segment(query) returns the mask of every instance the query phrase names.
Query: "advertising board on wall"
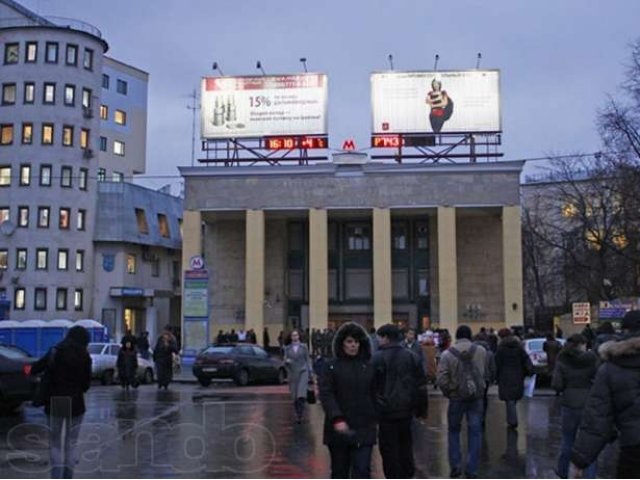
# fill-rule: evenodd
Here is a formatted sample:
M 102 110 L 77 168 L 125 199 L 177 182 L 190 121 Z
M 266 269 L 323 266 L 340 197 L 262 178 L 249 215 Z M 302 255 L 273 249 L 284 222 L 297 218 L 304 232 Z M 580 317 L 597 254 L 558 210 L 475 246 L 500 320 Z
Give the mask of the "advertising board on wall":
M 253 138 L 274 135 L 320 135 L 327 134 L 327 109 L 328 87 L 327 75 L 308 73 L 304 74 L 263 76 L 218 77 L 206 77 L 202 79 L 201 102 L 201 136 L 206 139 L 229 138 Z
M 371 77 L 372 121 L 372 132 L 404 134 L 417 133 L 441 133 L 496 132 L 501 131 L 501 120 L 498 70 L 473 70 L 469 71 L 407 72 L 395 72 L 373 73 Z
M 579 325 L 580 324 L 591 324 L 591 317 L 590 302 L 574 302 L 572 305 L 572 318 L 573 324 Z

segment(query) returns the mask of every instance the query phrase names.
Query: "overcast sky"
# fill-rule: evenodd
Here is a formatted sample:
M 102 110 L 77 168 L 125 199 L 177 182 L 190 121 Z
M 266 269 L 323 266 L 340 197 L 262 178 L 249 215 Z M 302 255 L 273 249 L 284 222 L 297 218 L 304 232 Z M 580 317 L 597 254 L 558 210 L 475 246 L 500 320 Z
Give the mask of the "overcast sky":
M 345 138 L 354 138 L 358 147 L 368 147 L 370 130 L 370 72 L 388 69 L 387 56 L 393 53 L 396 70 L 432 70 L 435 53 L 440 55 L 439 70 L 474 69 L 478 51 L 482 53 L 482 68 L 501 69 L 503 148 L 506 160 L 540 157 L 552 153 L 594 152 L 600 148 L 594 115 L 622 81 L 631 41 L 639 37 L 640 1 L 636 0 L 437 0 L 268 0 L 17 0 L 40 14 L 81 19 L 99 28 L 110 46 L 109 55 L 150 73 L 147 164 L 147 176 L 176 176 L 172 179 L 156 178 L 148 183 L 159 186 L 178 179 L 177 165 L 190 165 L 192 126 L 189 96 L 204 75 L 212 75 L 212 63 L 217 60 L 226 75 L 256 74 L 255 61 L 260 59 L 267 73 L 293 73 L 301 71 L 300 57 L 306 57 L 309 70 L 329 75 L 329 123 L 330 147 L 339 148 Z

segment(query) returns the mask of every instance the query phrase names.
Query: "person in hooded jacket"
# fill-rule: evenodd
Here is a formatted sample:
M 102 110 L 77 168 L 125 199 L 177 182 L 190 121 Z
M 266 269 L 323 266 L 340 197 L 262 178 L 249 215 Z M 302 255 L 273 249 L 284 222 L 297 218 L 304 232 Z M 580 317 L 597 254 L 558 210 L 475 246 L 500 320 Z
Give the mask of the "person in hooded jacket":
M 130 342 L 126 342 L 124 346 L 122 346 L 118 354 L 116 365 L 118 370 L 118 374 L 122 387 L 128 391 L 131 385 L 137 388 L 136 377 L 138 366 L 138 362 L 136 349 Z
M 567 338 L 567 343 L 558 356 L 552 379 L 552 387 L 558 392 L 562 393 L 561 409 L 562 429 L 562 446 L 557 466 L 556 473 L 560 478 L 568 478 L 569 473 L 571 452 L 582 416 L 583 411 L 597 370 L 597 360 L 595 354 L 590 351 L 586 351 L 587 341 L 583 335 L 575 334 Z M 595 462 L 585 470 L 584 478 L 595 478 L 596 470 Z
M 40 359 L 32 365 L 31 374 L 46 373 L 49 377 L 47 397 L 44 405 L 45 413 L 49 417 L 50 437 L 50 461 L 52 478 L 72 478 L 77 459 L 76 451 L 78 438 L 85 410 L 84 393 L 90 388 L 92 361 L 87 349 L 91 337 L 86 329 L 80 326 L 75 326 L 69 329 L 65 338 Z
M 333 338 L 334 358 L 329 361 L 324 369 L 319 385 L 319 395 L 325 415 L 323 443 L 329 448 L 331 460 L 331 478 L 370 478 L 372 449 L 376 442 L 376 414 L 374 406 L 374 373 L 371 361 L 371 349 L 369 337 L 363 327 L 353 322 L 342 324 Z
M 609 341 L 600 346 L 599 353 L 604 363 L 600 365 L 584 409 L 579 429 L 572 450 L 571 461 L 579 470 L 583 470 L 595 462 L 600 452 L 614 437 L 617 430 L 620 449 L 617 466 L 616 478 L 640 478 L 640 311 L 630 311 L 625 314 L 621 325 L 626 334 L 618 341 Z
M 510 428 L 516 429 L 518 425 L 518 420 L 516 406 L 517 401 L 521 400 L 524 395 L 524 378 L 533 374 L 533 367 L 532 362 L 519 341 L 508 328 L 502 328 L 498 334 L 501 339 L 495 356 L 496 376 L 498 387 L 499 399 L 505 402 L 507 423 Z

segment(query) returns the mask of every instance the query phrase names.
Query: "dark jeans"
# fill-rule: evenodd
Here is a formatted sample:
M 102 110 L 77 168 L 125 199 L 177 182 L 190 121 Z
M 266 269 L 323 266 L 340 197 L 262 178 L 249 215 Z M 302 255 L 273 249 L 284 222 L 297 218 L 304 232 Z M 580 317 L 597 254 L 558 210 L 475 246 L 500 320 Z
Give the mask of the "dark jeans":
M 329 445 L 331 461 L 331 479 L 360 478 L 371 478 L 371 465 L 372 445 L 348 447 Z
M 514 428 L 518 426 L 518 418 L 517 414 L 516 401 L 512 400 L 508 400 L 510 401 L 505 401 L 506 411 L 506 415 L 507 423 L 510 427 L 514 427 Z
M 632 446 L 622 447 L 621 446 L 618 461 L 616 477 L 619 478 L 640 478 L 640 444 Z
M 412 478 L 415 472 L 411 430 L 412 418 L 392 420 L 379 420 L 379 448 L 383 463 L 384 474 L 387 479 L 396 478 Z
M 561 478 L 568 478 L 570 465 L 571 451 L 575 440 L 582 416 L 582 410 L 569 408 L 563 406 L 561 409 L 562 433 L 562 441 L 561 452 L 558 461 L 557 472 Z M 596 477 L 596 473 L 597 463 L 595 462 L 584 470 L 583 478 L 591 479 Z
M 465 470 L 467 474 L 477 475 L 480 455 L 482 436 L 482 432 L 483 398 L 478 399 L 465 401 L 452 399 L 450 400 L 447 414 L 448 420 L 448 451 L 450 467 L 452 471 L 461 471 L 461 460 L 462 462 L 460 439 L 462 419 L 466 414 L 468 431 L 468 452 L 466 469 Z
M 306 398 L 300 397 L 295 400 L 294 405 L 295 412 L 298 419 L 302 419 L 306 402 Z

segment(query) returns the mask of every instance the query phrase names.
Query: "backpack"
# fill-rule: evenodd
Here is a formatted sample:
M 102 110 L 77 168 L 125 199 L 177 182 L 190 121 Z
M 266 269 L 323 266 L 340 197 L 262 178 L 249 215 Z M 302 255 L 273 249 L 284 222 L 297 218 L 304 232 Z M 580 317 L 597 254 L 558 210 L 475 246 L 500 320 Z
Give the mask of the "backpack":
M 455 383 L 457 386 L 457 396 L 462 400 L 471 400 L 480 398 L 484 395 L 485 383 L 482 373 L 478 369 L 473 362 L 473 357 L 476 350 L 476 345 L 472 345 L 468 351 L 461 352 L 452 347 L 448 349 L 458 360 L 458 364 L 455 371 Z

